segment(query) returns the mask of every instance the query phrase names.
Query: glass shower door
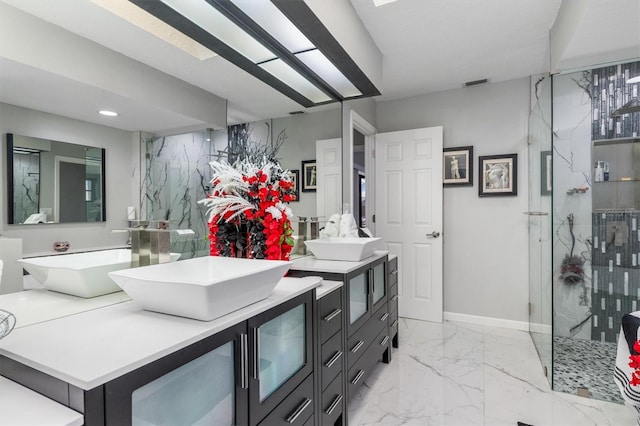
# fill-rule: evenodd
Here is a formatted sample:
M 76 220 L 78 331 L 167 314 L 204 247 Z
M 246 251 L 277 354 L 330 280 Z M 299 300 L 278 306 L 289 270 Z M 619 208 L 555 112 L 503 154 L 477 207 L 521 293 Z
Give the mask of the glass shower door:
M 551 85 L 551 80 L 549 76 L 532 77 L 532 102 L 529 120 L 529 142 L 528 151 L 529 189 L 528 212 L 529 250 L 529 330 L 547 379 L 552 383 L 552 275 L 551 271 L 552 265 L 551 241 L 552 177 Z

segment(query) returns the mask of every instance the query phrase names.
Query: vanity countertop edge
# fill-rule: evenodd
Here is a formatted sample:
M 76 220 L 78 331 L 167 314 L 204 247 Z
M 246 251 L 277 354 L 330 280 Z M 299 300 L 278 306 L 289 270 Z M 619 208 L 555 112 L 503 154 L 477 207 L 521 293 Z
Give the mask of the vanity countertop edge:
M 293 261 L 290 269 L 295 270 L 330 273 L 347 274 L 368 264 L 381 258 L 389 253 L 387 250 L 378 250 L 371 256 L 359 261 L 321 260 L 323 259 L 318 259 L 314 256 L 307 256 L 299 258 Z
M 281 279 L 268 298 L 221 317 L 208 322 L 146 311 L 133 301 L 126 302 L 52 320 L 17 329 L 0 341 L 0 354 L 82 389 L 90 390 L 191 344 L 217 333 L 322 285 L 321 277 L 289 278 Z

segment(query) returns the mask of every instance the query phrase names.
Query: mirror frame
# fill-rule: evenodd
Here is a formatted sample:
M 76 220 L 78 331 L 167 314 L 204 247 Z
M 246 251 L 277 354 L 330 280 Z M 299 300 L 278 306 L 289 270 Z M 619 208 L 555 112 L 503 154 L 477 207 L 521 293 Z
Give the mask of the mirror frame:
M 8 215 L 7 220 L 7 224 L 12 225 L 22 225 L 14 223 L 14 175 L 13 170 L 14 164 L 13 155 L 14 141 L 13 143 L 14 133 L 6 133 L 6 158 L 7 169 L 6 173 L 7 177 L 7 211 Z M 102 177 L 101 187 L 102 193 L 102 201 L 101 206 L 102 220 L 95 223 L 103 223 L 107 221 L 106 210 L 106 151 L 104 148 L 94 147 L 90 147 L 100 149 L 102 153 L 101 159 Z M 70 223 L 93 223 L 88 221 L 82 222 L 59 222 L 49 223 L 50 225 Z M 56 142 L 73 144 L 69 142 L 56 141 Z

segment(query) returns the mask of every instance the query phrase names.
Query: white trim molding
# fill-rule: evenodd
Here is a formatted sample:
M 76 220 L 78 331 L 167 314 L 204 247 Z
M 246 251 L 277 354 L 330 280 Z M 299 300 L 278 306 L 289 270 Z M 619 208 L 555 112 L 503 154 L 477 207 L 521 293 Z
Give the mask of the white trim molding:
M 488 317 L 464 314 L 452 312 L 444 312 L 443 316 L 445 321 L 453 321 L 469 323 L 488 326 L 519 330 L 524 331 L 529 331 L 529 323 L 524 321 L 518 321 L 499 318 Z

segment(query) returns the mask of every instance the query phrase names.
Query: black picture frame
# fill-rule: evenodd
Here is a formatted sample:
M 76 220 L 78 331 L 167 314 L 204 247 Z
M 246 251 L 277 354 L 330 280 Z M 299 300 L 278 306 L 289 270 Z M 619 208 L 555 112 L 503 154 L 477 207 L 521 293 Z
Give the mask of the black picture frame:
M 295 202 L 300 201 L 300 190 L 299 192 L 300 177 L 299 170 L 290 170 L 291 177 L 294 184 L 293 189 L 295 197 L 295 198 L 296 199 L 291 202 Z
M 550 195 L 552 192 L 552 155 L 551 151 L 541 151 L 541 195 Z
M 452 186 L 473 186 L 473 146 L 466 146 L 462 147 L 443 148 L 443 186 L 447 187 Z
M 479 156 L 478 178 L 479 182 L 479 197 L 502 196 L 517 196 L 517 154 L 506 154 L 500 155 Z
M 302 192 L 315 192 L 317 187 L 316 175 L 317 169 L 316 164 L 316 160 L 307 160 L 301 162 L 302 184 L 301 188 Z

